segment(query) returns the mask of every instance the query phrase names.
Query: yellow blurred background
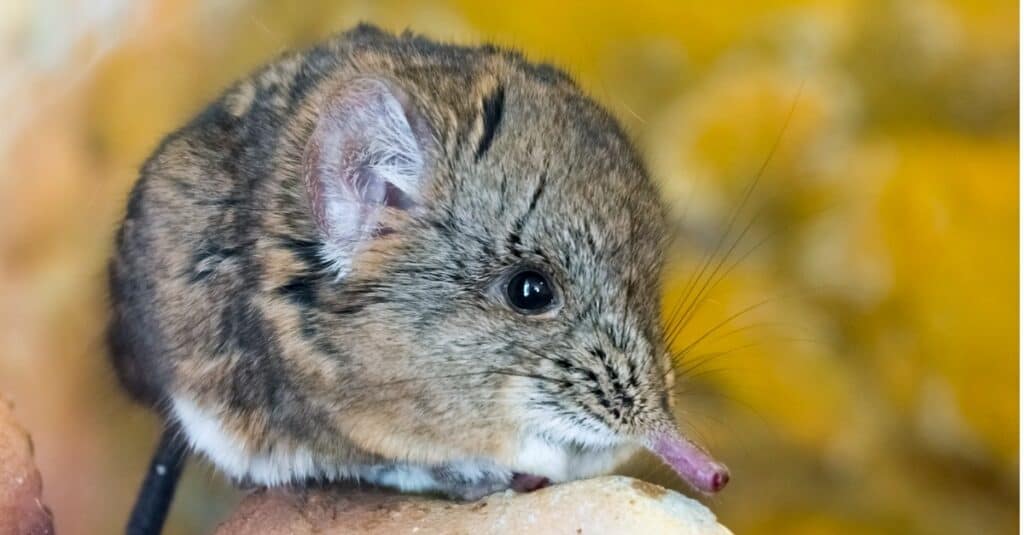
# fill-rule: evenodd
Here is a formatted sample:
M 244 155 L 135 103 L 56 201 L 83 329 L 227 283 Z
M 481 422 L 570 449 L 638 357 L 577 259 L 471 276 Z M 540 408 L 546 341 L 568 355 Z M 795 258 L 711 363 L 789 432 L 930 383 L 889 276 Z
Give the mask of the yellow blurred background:
M 18 416 L 33 434 L 47 501 L 61 534 L 119 532 L 155 441 L 157 422 L 118 392 L 103 351 L 105 259 L 136 169 L 164 134 L 179 126 L 232 81 L 286 49 L 307 45 L 362 20 L 460 42 L 494 41 L 567 67 L 588 91 L 613 110 L 638 142 L 673 206 L 680 237 L 668 279 L 665 309 L 671 313 L 704 263 L 724 263 L 677 342 L 687 372 L 680 404 L 687 427 L 733 469 L 734 481 L 720 496 L 703 499 L 735 533 L 1014 533 L 1018 524 L 1019 415 L 1018 410 L 1018 5 L 1009 1 L 935 0 L 714 1 L 470 2 L 171 0 L 13 0 L 0 5 L 0 392 L 14 400 Z M 208 532 L 239 497 L 209 467 L 193 462 L 179 493 L 168 533 Z M 657 463 L 638 458 L 626 471 L 682 489 Z M 760 176 L 746 202 L 744 191 Z

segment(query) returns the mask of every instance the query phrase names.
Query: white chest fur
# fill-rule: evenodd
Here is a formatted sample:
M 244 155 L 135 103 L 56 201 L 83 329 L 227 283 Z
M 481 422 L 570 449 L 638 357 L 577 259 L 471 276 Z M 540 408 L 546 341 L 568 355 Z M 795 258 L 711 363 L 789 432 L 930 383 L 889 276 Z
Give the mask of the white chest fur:
M 409 492 L 450 491 L 454 481 L 465 485 L 471 482 L 511 480 L 513 471 L 547 477 L 554 482 L 578 479 L 603 473 L 611 469 L 624 453 L 622 448 L 611 448 L 583 454 L 536 437 L 527 437 L 521 443 L 519 452 L 509 468 L 501 467 L 490 461 L 469 459 L 445 464 L 443 469 L 406 463 L 392 463 L 384 465 L 342 465 L 321 457 L 304 447 L 275 448 L 270 452 L 254 452 L 245 439 L 227 432 L 216 413 L 200 407 L 190 400 L 176 395 L 172 403 L 173 410 L 192 448 L 206 457 L 225 474 L 238 481 L 245 480 L 264 486 L 276 486 L 313 479 L 361 481 Z

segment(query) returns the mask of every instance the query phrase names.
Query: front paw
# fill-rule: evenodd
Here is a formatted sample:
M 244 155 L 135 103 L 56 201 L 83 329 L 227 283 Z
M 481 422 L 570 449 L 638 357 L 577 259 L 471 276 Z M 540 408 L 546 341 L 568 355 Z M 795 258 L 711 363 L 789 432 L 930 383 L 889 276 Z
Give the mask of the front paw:
M 532 492 L 546 487 L 551 485 L 550 479 L 546 477 L 523 473 L 514 473 L 511 482 L 511 488 L 517 492 L 521 493 Z
M 462 501 L 475 501 L 485 496 L 511 488 L 513 484 L 513 474 L 507 470 L 482 468 L 477 465 L 459 463 L 455 464 L 444 465 L 433 469 L 433 475 L 440 492 L 452 499 Z

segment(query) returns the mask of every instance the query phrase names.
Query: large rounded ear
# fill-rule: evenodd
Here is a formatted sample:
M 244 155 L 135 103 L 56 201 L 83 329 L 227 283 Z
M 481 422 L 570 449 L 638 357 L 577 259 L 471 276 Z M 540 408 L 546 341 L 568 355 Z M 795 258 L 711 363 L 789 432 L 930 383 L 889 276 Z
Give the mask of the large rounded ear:
M 420 203 L 425 186 L 428 132 L 408 96 L 391 82 L 374 78 L 359 78 L 350 81 L 326 99 L 315 129 L 306 147 L 304 158 L 305 181 L 314 218 L 323 236 L 323 254 L 338 270 L 339 276 L 347 272 L 355 255 L 366 242 L 384 233 L 379 221 L 386 210 L 410 210 Z

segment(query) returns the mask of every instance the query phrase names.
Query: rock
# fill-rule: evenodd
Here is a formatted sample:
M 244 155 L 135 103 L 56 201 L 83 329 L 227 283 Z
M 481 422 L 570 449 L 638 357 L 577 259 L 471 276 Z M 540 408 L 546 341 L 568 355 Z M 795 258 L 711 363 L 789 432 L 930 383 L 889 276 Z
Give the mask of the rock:
M 511 491 L 495 494 L 473 503 L 457 503 L 434 498 L 393 494 L 375 490 L 325 489 L 288 490 L 278 489 L 257 491 L 245 499 L 231 517 L 217 528 L 216 535 L 254 534 L 361 533 L 374 534 L 413 533 L 426 535 L 441 534 L 573 534 L 669 533 L 687 535 L 730 535 L 730 531 L 718 523 L 714 515 L 699 502 L 653 484 L 618 475 L 557 485 L 526 494 L 517 494 Z
M 31 441 L 26 431 L 15 422 L 11 404 L 0 397 L 0 535 L 40 535 L 53 533 L 52 515 L 42 502 L 42 479 L 33 459 L 33 450 Z

